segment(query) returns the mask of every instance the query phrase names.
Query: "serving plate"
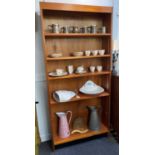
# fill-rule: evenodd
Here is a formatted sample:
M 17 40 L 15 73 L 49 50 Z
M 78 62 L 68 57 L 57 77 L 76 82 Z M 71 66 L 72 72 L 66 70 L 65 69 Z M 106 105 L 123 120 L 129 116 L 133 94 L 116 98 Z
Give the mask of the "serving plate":
M 78 74 L 82 74 L 88 72 L 85 70 L 81 72 L 77 71 L 74 73 Z
M 56 77 L 68 75 L 68 73 L 67 72 L 63 72 L 63 73 L 58 75 L 56 72 L 51 72 L 47 75 Z

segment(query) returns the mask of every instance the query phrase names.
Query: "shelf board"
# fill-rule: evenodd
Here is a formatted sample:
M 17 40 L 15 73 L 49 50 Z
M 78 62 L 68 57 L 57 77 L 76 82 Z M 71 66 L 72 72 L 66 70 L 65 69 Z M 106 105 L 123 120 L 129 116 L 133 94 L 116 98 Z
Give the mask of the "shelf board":
M 111 36 L 111 33 L 95 33 L 97 34 L 85 33 L 86 34 L 82 33 L 67 33 L 69 34 L 61 33 L 56 34 L 58 33 L 56 33 L 44 32 L 44 36 L 47 37 L 98 37 Z
M 89 72 L 82 74 L 73 74 L 59 77 L 50 77 L 49 75 L 48 80 L 51 80 L 64 79 L 76 78 L 79 77 L 92 76 L 104 75 L 111 74 L 111 71 L 103 71 L 101 72 L 95 72 L 93 73 Z
M 72 141 L 86 138 L 91 137 L 97 135 L 108 133 L 109 131 L 107 127 L 105 125 L 101 124 L 101 129 L 97 131 L 92 131 L 90 130 L 86 133 L 81 134 L 79 133 L 72 134 L 68 137 L 64 139 L 63 139 L 59 137 L 58 136 L 58 135 L 54 137 L 54 144 L 57 145 L 62 144 L 67 142 L 71 142 Z
M 98 95 L 88 95 L 80 93 L 78 93 L 78 96 L 80 97 L 73 97 L 71 100 L 67 101 L 68 102 L 78 101 L 83 100 L 91 99 L 96 98 L 107 96 L 111 96 L 110 95 L 108 92 L 104 92 Z M 61 103 L 55 101 L 53 97 L 52 96 L 50 103 L 51 104 L 61 104 L 65 103 L 65 102 Z
M 81 56 L 77 57 L 73 56 L 65 57 L 51 58 L 47 57 L 46 59 L 47 61 L 58 60 L 71 60 L 80 59 L 84 59 L 97 58 L 102 58 L 111 57 L 111 55 L 110 54 L 106 54 L 102 56 L 99 55 L 95 56 Z

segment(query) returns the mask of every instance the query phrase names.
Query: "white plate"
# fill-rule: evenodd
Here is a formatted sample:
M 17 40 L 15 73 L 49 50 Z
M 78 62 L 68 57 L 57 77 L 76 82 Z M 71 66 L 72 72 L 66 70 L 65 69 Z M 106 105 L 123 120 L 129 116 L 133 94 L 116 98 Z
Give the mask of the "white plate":
M 63 72 L 63 73 L 59 75 L 55 72 L 51 72 L 47 75 L 52 76 L 56 76 L 54 77 L 60 76 L 64 76 L 68 74 L 67 72 Z
M 85 70 L 81 72 L 76 71 L 75 73 L 78 74 L 82 74 L 88 72 Z

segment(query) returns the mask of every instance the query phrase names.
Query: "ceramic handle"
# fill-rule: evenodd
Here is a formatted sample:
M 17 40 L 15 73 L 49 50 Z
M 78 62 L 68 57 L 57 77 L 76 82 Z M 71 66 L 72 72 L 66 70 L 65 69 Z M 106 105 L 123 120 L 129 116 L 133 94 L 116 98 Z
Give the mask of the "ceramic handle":
M 69 124 L 70 124 L 72 116 L 72 112 L 71 111 L 67 111 L 67 116 L 70 112 Z
M 49 30 L 52 30 L 52 26 L 50 25 L 48 25 Z

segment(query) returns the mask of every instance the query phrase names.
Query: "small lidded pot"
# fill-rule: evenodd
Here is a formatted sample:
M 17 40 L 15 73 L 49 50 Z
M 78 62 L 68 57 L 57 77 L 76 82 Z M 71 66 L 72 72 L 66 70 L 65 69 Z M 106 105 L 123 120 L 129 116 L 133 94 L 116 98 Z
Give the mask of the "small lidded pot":
M 60 31 L 60 29 L 59 24 L 51 24 L 53 25 L 48 25 L 49 30 L 53 33 L 59 33 Z

